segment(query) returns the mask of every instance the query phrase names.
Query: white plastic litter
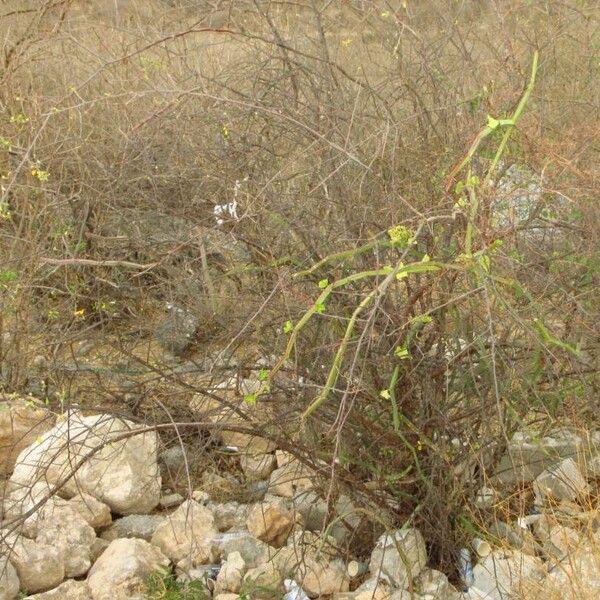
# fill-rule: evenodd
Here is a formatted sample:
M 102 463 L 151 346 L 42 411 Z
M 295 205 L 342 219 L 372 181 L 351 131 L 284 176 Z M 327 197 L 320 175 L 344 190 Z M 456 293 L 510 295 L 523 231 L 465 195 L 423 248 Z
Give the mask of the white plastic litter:
M 287 593 L 283 596 L 283 600 L 310 600 L 308 596 L 295 580 L 287 579 L 284 582 L 284 587 Z
M 458 568 L 461 579 L 467 588 L 470 588 L 474 583 L 474 576 L 471 555 L 470 551 L 466 548 L 461 548 L 459 555 Z

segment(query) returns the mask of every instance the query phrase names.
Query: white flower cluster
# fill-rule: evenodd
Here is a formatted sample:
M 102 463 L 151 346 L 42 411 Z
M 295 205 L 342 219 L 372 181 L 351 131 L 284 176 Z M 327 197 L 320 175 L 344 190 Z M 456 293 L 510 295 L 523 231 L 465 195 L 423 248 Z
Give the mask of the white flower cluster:
M 238 203 L 237 199 L 243 182 L 249 180 L 247 175 L 243 180 L 236 180 L 234 187 L 232 202 L 214 205 L 213 212 L 217 225 L 219 226 L 223 225 L 225 221 L 224 216 L 227 216 L 239 222 L 239 217 L 237 213 Z
M 237 214 L 237 201 L 235 200 L 232 202 L 221 205 L 215 205 L 213 211 L 217 225 L 219 226 L 223 225 L 225 221 L 222 217 L 224 215 L 228 215 L 233 218 L 237 221 L 239 218 Z

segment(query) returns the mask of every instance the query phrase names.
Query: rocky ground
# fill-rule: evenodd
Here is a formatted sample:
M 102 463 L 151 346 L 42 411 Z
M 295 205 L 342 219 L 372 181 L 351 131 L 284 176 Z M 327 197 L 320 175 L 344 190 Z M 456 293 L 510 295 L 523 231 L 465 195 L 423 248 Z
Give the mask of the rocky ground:
M 77 411 L 56 415 L 32 399 L 5 398 L 0 407 L 0 470 L 4 477 L 2 497 L 0 600 L 27 599 L 105 600 L 164 597 L 151 584 L 172 573 L 182 590 L 196 589 L 192 598 L 258 598 L 411 599 L 427 600 L 531 598 L 543 593 L 546 598 L 596 598 L 600 591 L 600 515 L 594 507 L 596 477 L 600 472 L 600 434 L 579 434 L 565 428 L 539 440 L 520 434 L 514 437 L 493 481 L 479 492 L 478 503 L 482 511 L 491 510 L 517 484 L 535 494 L 531 510 L 513 522 L 496 521 L 493 528 L 462 550 L 457 560 L 459 575 L 429 569 L 426 542 L 414 526 L 380 533 L 373 541 L 371 556 L 353 556 L 347 538 L 364 526 L 364 513 L 343 494 L 332 507 L 320 493 L 316 474 L 267 440 L 225 430 L 221 434 L 221 443 L 239 458 L 246 483 L 226 472 L 206 477 L 200 489 L 188 489 L 187 497 L 164 487 L 168 470 L 185 468 L 186 454 L 179 444 L 162 449 L 157 431 L 108 414 L 87 414 Z

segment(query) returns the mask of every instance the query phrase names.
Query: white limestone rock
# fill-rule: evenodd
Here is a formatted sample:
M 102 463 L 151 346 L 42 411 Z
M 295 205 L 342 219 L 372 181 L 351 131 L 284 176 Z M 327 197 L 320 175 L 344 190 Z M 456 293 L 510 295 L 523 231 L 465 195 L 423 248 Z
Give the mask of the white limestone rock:
M 90 495 L 85 493 L 76 494 L 68 503 L 76 512 L 80 514 L 85 521 L 94 529 L 102 529 L 111 525 L 112 521 L 111 511 L 109 506 Z
M 246 478 L 252 480 L 261 480 L 268 479 L 276 466 L 276 461 L 275 456 L 271 453 L 256 454 L 250 453 L 245 453 L 240 456 L 240 465 Z
M 385 533 L 380 536 L 372 553 L 369 568 L 372 576 L 381 579 L 398 588 L 407 588 L 413 579 L 417 577 L 426 566 L 427 556 L 425 542 L 420 532 L 413 528 L 404 528 L 389 534 Z
M 120 538 L 139 538 L 149 542 L 158 526 L 165 521 L 165 517 L 161 515 L 154 515 L 132 514 L 120 518 L 113 521 L 111 525 L 100 534 L 100 538 L 110 541 Z
M 537 585 L 538 587 L 545 574 L 544 565 L 540 559 L 517 551 L 496 550 L 479 562 L 473 569 L 474 581 L 472 587 L 490 600 L 511 600 L 516 597 L 520 597 Z
M 151 543 L 156 546 L 175 564 L 185 558 L 191 559 L 194 564 L 207 564 L 215 561 L 214 540 L 218 532 L 215 526 L 212 511 L 191 499 L 182 504 L 157 527 L 151 539 Z
M 32 593 L 49 590 L 60 584 L 65 577 L 65 563 L 63 554 L 60 548 L 54 545 L 45 545 L 24 537 L 18 537 L 10 544 L 10 559 L 17 572 L 22 589 L 27 592 Z
M 244 576 L 243 584 L 243 588 L 248 593 L 251 598 L 272 600 L 283 596 L 283 579 L 278 571 L 272 563 L 266 563 L 257 567 L 248 570 Z
M 35 482 L 42 481 L 52 485 L 66 481 L 60 493 L 69 498 L 82 491 L 107 504 L 113 512 L 124 514 L 151 511 L 159 502 L 161 482 L 157 460 L 157 432 L 144 432 L 128 435 L 128 433 L 140 428 L 132 422 L 106 415 L 83 416 L 77 412 L 72 412 L 20 453 L 11 478 L 11 482 L 31 487 Z
M 31 596 L 27 596 L 24 600 L 91 600 L 91 592 L 86 581 L 78 581 L 71 579 L 67 580 L 57 587 L 49 591 L 36 594 Z
M 0 477 L 11 473 L 14 467 L 16 459 L 21 451 L 33 443 L 41 435 L 53 427 L 55 419 L 54 415 L 39 403 L 32 399 L 12 398 L 0 402 Z
M 341 560 L 337 559 L 330 561 L 308 557 L 298 566 L 294 578 L 301 583 L 303 588 L 309 597 L 314 598 L 318 598 L 340 592 L 348 591 L 350 581 L 344 564 Z
M 562 428 L 542 437 L 538 437 L 523 431 L 516 432 L 510 442 L 507 449 L 496 470 L 495 481 L 506 485 L 512 485 L 516 483 L 533 481 L 542 471 L 566 458 L 571 458 L 577 462 L 584 461 L 587 448 L 587 444 L 583 437 L 568 429 Z
M 213 514 L 215 526 L 221 532 L 232 530 L 239 530 L 244 528 L 248 514 L 250 509 L 249 505 L 236 502 L 219 503 L 210 501 L 205 505 Z
M 145 583 L 150 575 L 168 567 L 169 559 L 163 554 L 159 548 L 143 540 L 134 538 L 125 538 L 112 541 L 108 547 L 92 567 L 89 572 L 87 580 L 92 600 L 145 600 Z
M 214 538 L 212 548 L 215 555 L 224 557 L 226 559 L 232 552 L 239 552 L 246 564 L 248 568 L 254 568 L 267 561 L 272 550 L 270 546 L 252 536 L 248 531 L 243 530 L 223 533 L 220 533 Z
M 249 512 L 246 523 L 249 532 L 258 539 L 276 548 L 280 547 L 284 545 L 294 526 L 295 522 L 295 514 L 285 508 L 282 503 L 270 501 L 256 504 Z
M 35 541 L 39 544 L 54 547 L 61 553 L 66 577 L 78 577 L 86 574 L 91 566 L 92 546 L 96 538 L 94 530 L 79 513 L 69 506 L 65 506 L 50 511 L 45 511 L 44 517 L 38 522 L 38 534 Z
M 590 487 L 577 464 L 572 458 L 567 458 L 559 463 L 548 468 L 541 473 L 534 481 L 534 492 L 540 503 L 547 499 L 562 500 L 573 500 L 583 497 L 590 491 Z
M 0 559 L 0 600 L 14 600 L 18 595 L 20 587 L 20 582 L 16 570 L 7 557 L 3 556 Z
M 238 593 L 242 586 L 244 576 L 247 570 L 247 566 L 240 553 L 236 551 L 229 554 L 226 561 L 223 564 L 217 576 L 215 586 L 215 593 L 219 594 L 225 592 Z

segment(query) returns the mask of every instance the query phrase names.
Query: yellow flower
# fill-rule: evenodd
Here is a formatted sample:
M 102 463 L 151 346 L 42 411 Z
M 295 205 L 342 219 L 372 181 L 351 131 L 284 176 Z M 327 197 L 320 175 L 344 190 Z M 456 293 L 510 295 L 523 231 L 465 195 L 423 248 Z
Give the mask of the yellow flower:
M 10 118 L 10 122 L 15 124 L 22 125 L 28 122 L 29 122 L 29 117 L 21 113 L 17 113 L 17 114 L 11 116 Z
M 5 202 L 0 202 L 0 220 L 10 220 L 12 216 L 11 209 L 10 211 L 10 206 Z M 4 186 L 2 190 L 3 192 L 4 190 Z
M 34 169 L 31 169 L 31 175 L 36 178 L 41 182 L 45 182 L 48 181 L 49 177 L 49 172 L 41 169 L 36 168 L 32 168 Z
M 85 309 L 83 308 L 76 310 L 73 313 L 73 314 L 76 318 L 83 319 L 85 316 Z
M 353 41 L 351 38 L 347 38 L 343 40 L 342 39 L 341 43 L 344 47 L 348 47 L 352 42 Z
M 388 235 L 392 243 L 396 246 L 401 248 L 405 248 L 409 245 L 414 245 L 414 232 L 402 225 L 396 225 L 388 230 Z

